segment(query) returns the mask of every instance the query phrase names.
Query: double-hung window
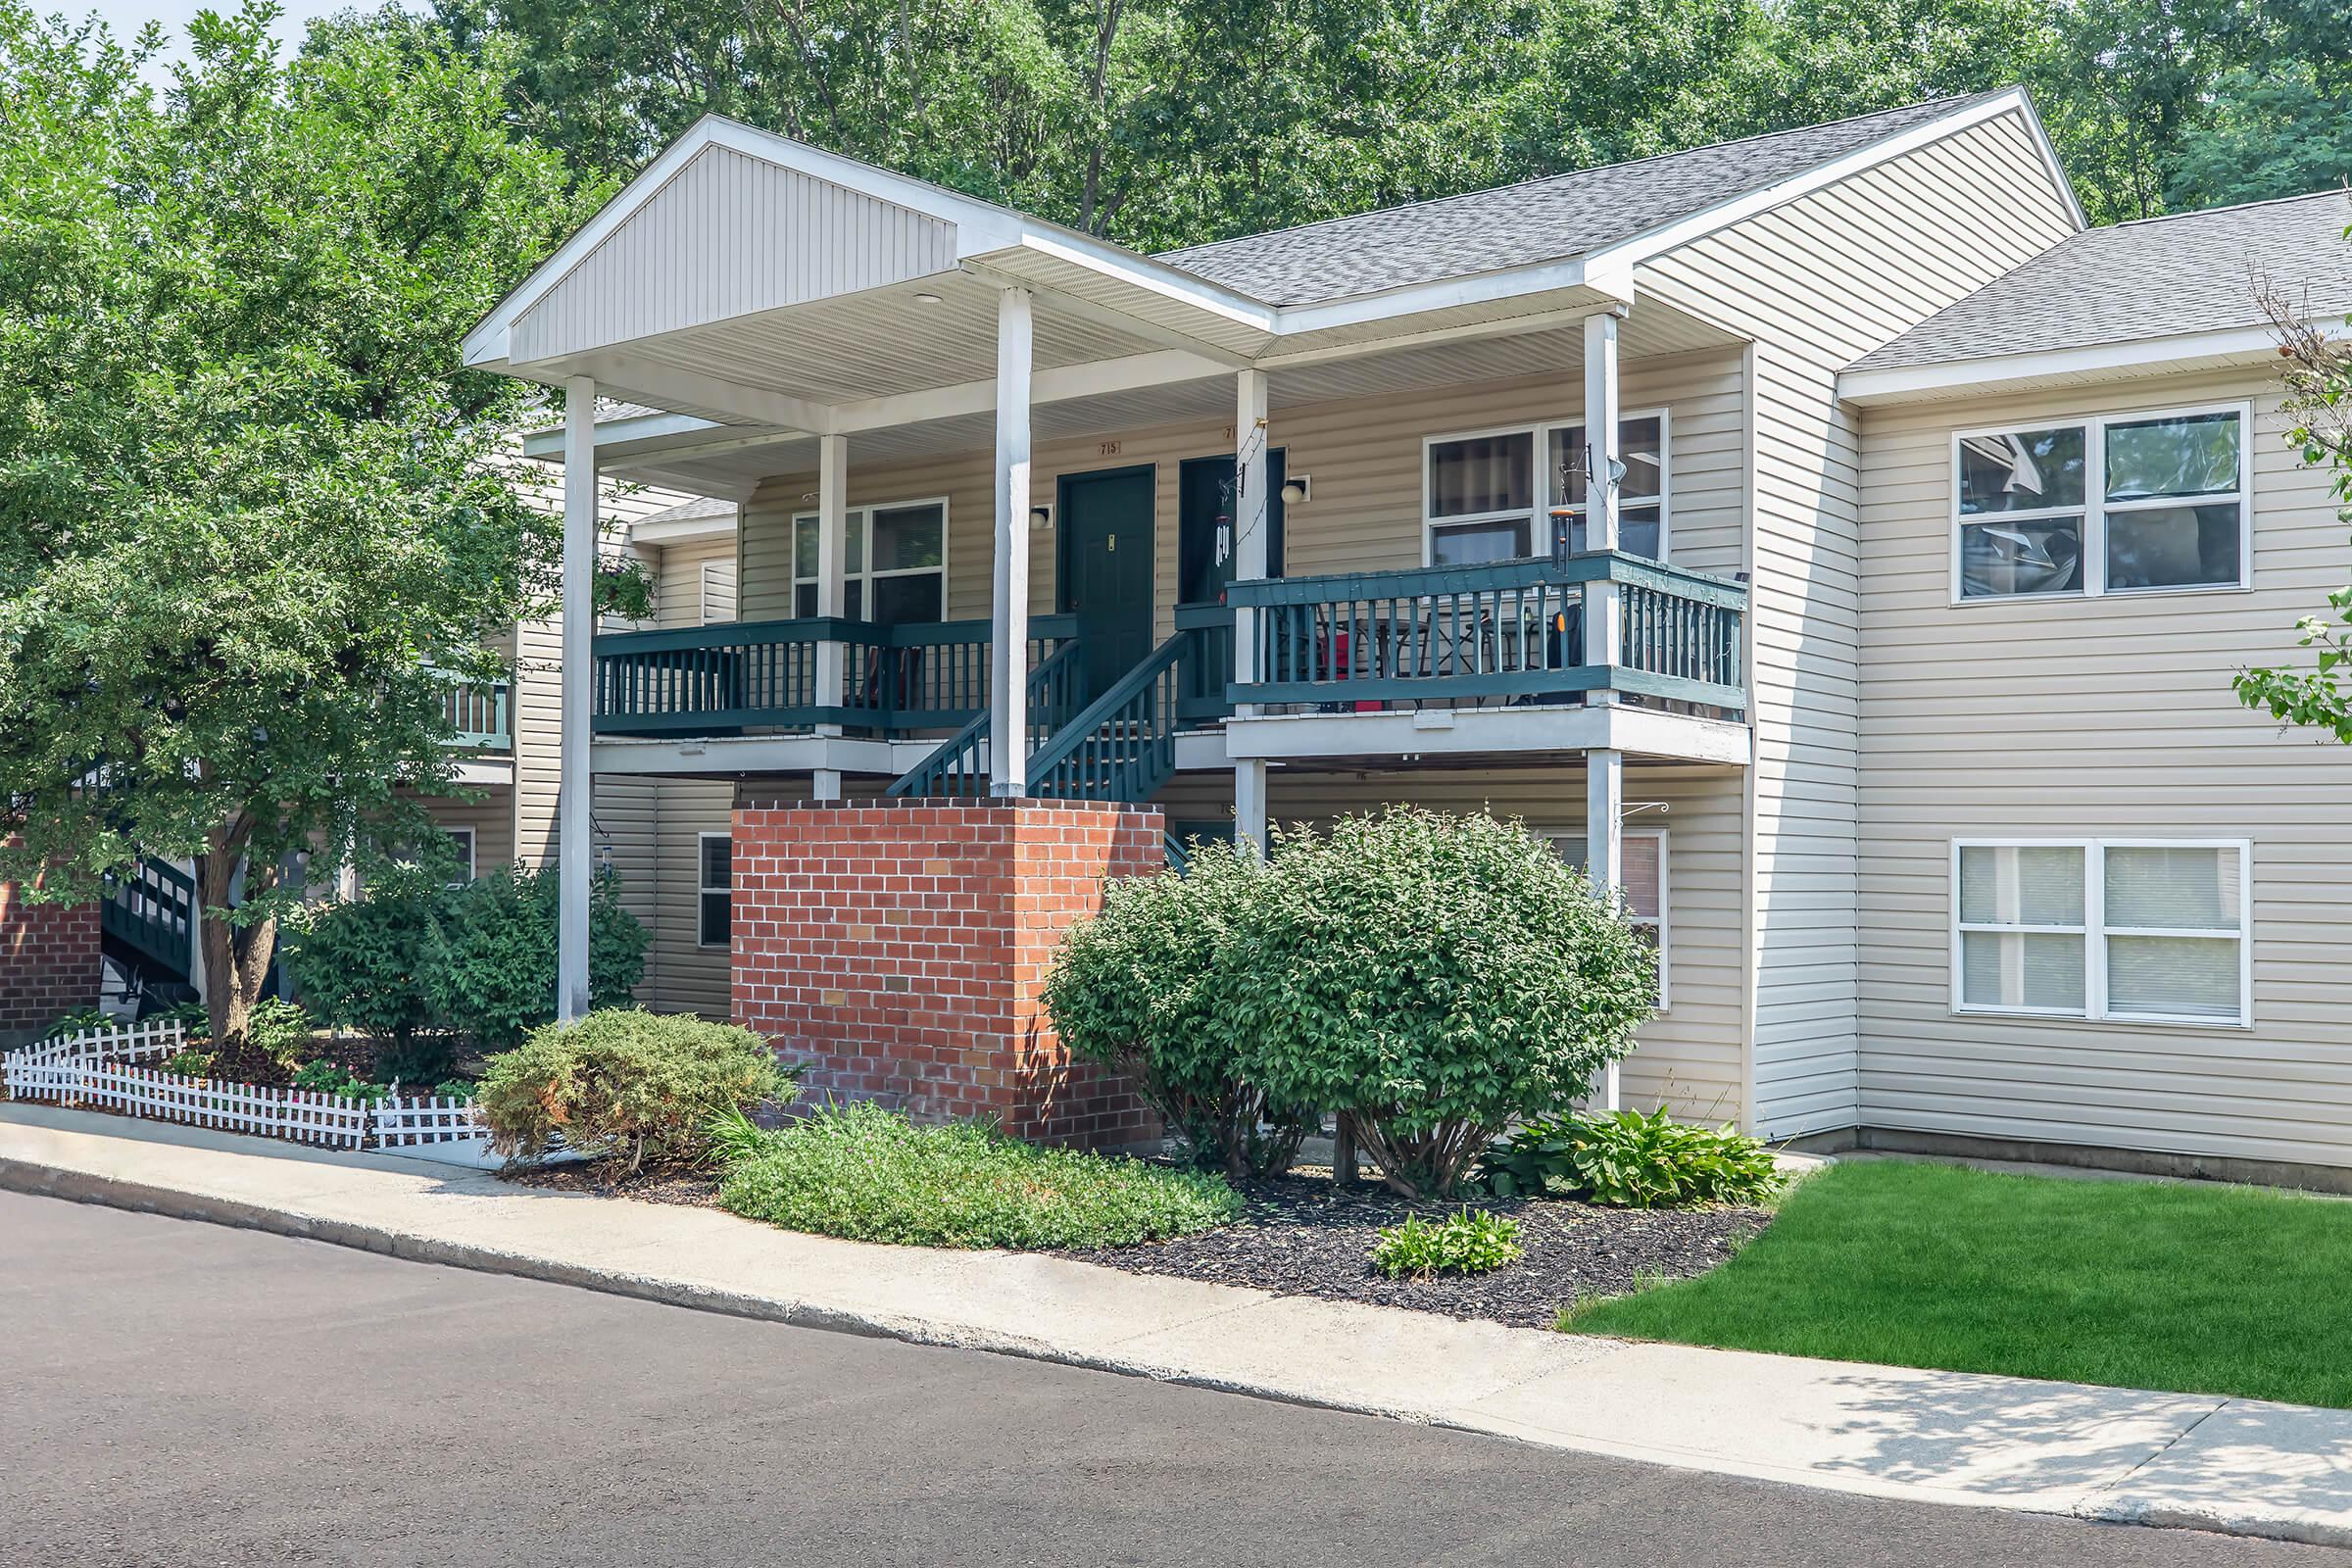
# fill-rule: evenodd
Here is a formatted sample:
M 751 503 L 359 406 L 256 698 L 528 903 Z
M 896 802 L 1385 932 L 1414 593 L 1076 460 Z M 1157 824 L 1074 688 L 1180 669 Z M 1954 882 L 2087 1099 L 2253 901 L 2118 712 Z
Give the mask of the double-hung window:
M 698 945 L 705 947 L 727 947 L 731 939 L 731 836 L 726 833 L 705 832 L 698 836 Z
M 2218 1025 L 2250 1023 L 2249 845 L 2243 840 L 2120 840 L 1955 842 L 1953 851 L 1953 1003 L 1955 1010 Z
M 1958 434 L 1954 449 L 1954 593 L 1961 600 L 2114 594 L 2238 587 L 2246 583 L 2250 508 L 2245 454 L 2250 409 L 2235 405 L 2014 426 Z
M 887 625 L 939 621 L 944 618 L 947 531 L 947 501 L 933 500 L 850 509 L 846 514 L 845 616 Z M 809 617 L 817 613 L 819 564 L 818 518 L 809 513 L 794 518 L 794 613 Z
M 1463 565 L 1549 555 L 1555 529 L 1565 532 L 1570 552 L 1586 550 L 1587 458 L 1583 425 L 1567 423 L 1434 438 L 1425 443 L 1425 521 L 1429 563 L 1438 565 Z M 1626 470 L 1619 482 L 1620 549 L 1662 561 L 1666 547 L 1666 416 L 1663 410 L 1626 416 L 1620 421 L 1620 456 Z
M 1671 925 L 1669 908 L 1667 835 L 1664 829 L 1625 831 L 1622 836 L 1622 888 L 1628 920 L 1656 952 L 1658 974 L 1658 1007 L 1662 1012 L 1668 1006 L 1671 952 Z M 1588 843 L 1583 833 L 1545 834 L 1564 862 L 1582 871 L 1588 862 Z

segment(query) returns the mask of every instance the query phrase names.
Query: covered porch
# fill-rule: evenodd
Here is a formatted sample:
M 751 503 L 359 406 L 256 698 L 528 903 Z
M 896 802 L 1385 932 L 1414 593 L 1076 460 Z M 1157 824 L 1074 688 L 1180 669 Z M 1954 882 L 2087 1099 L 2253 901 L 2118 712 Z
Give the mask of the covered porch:
M 1340 299 L 1284 303 L 998 208 L 723 122 L 707 122 L 675 146 L 473 334 L 470 361 L 565 389 L 565 423 L 526 449 L 564 464 L 566 521 L 564 846 L 585 841 L 589 770 L 805 779 L 813 800 L 853 793 L 1146 804 L 1182 771 L 1229 770 L 1237 834 L 1263 843 L 1268 765 L 1304 759 L 1452 759 L 1465 765 L 1589 756 L 1593 822 L 1619 819 L 1624 753 L 1739 766 L 1748 760 L 1744 564 L 1718 539 L 1702 571 L 1666 547 L 1664 414 L 1627 418 L 1620 366 L 1739 355 L 1733 334 L 1633 291 L 1630 266 L 1591 257 Z M 675 630 L 596 632 L 587 612 L 600 472 L 742 502 L 741 621 Z M 1375 441 L 1378 462 L 1324 466 L 1350 409 L 1386 399 L 1416 434 Z M 1506 386 L 1544 411 L 1495 431 L 1478 410 Z M 1614 881 L 1615 835 L 1598 832 L 1590 857 L 1595 878 Z M 1398 561 L 1396 519 L 1410 519 L 1410 553 Z

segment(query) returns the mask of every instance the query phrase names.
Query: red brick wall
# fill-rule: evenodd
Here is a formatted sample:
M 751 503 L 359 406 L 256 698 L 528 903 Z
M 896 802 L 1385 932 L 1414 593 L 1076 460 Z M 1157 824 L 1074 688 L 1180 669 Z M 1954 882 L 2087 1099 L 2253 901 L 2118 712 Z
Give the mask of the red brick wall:
M 733 1018 L 768 1038 L 786 1058 L 805 1062 L 804 1099 L 881 1100 L 925 1120 L 993 1112 L 1012 1134 L 1051 1143 L 1116 1148 L 1159 1136 L 1156 1121 L 1119 1077 L 1068 1058 L 1039 1002 L 1054 949 L 1069 924 L 1098 907 L 1103 877 L 1148 873 L 1163 863 L 1163 823 L 1157 808 L 1047 802 L 871 801 L 739 803 L 733 818 Z
M 29 904 L 21 886 L 0 881 L 0 1049 L 22 1044 L 42 1034 L 62 1013 L 96 1006 L 103 984 L 98 905 Z

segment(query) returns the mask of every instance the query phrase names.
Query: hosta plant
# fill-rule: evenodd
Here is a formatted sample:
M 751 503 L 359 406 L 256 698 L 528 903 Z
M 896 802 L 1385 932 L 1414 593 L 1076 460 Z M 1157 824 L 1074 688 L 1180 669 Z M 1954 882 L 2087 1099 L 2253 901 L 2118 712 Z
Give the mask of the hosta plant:
M 1534 1120 L 1489 1150 L 1482 1170 L 1488 1188 L 1500 1196 L 1576 1195 L 1595 1203 L 1642 1208 L 1763 1202 L 1778 1193 L 1782 1180 L 1765 1143 L 1725 1126 L 1719 1129 L 1673 1121 L 1662 1107 L 1652 1112 L 1579 1113 Z

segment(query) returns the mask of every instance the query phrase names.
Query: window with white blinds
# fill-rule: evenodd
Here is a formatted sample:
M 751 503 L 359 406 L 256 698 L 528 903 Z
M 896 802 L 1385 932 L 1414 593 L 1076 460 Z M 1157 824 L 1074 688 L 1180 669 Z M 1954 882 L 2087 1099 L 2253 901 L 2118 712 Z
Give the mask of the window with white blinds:
M 2246 841 L 2086 840 L 2082 841 L 1959 841 L 1953 847 L 1952 966 L 1954 1010 L 2242 1026 L 2251 1020 L 2250 848 Z

